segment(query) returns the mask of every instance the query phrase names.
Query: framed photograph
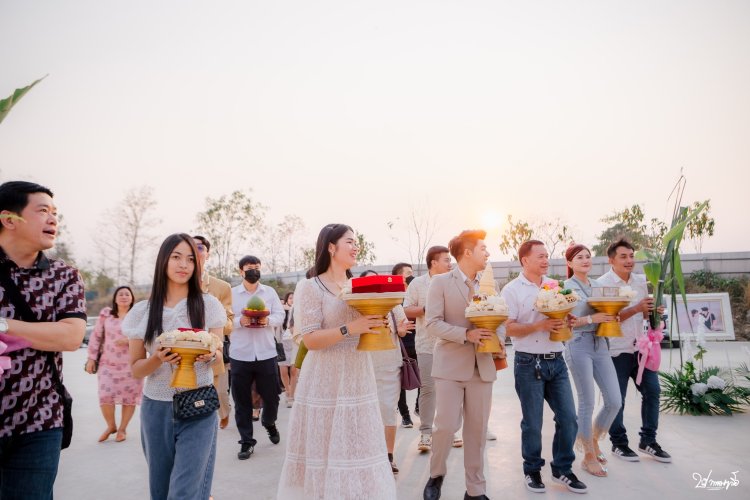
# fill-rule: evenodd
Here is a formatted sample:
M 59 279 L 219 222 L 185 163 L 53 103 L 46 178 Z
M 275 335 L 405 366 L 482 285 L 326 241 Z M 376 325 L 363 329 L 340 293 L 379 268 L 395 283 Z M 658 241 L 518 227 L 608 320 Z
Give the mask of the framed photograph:
M 706 293 L 702 294 L 687 294 L 687 307 L 680 296 L 677 297 L 676 322 L 675 326 L 683 339 L 701 340 L 735 340 L 735 336 L 732 318 L 730 301 L 728 293 Z M 670 295 L 665 295 L 664 299 L 667 306 L 666 314 L 670 315 L 671 299 Z M 667 317 L 667 326 L 671 320 Z M 672 338 L 675 339 L 675 331 Z

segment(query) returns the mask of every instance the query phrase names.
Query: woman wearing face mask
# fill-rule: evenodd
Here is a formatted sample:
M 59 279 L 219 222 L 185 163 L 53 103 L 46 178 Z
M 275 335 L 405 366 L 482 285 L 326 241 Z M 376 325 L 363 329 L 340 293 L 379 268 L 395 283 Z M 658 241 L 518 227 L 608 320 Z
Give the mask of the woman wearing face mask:
M 565 253 L 569 279 L 565 281 L 565 287 L 574 290 L 581 298 L 572 312 L 576 319 L 573 339 L 565 344 L 564 357 L 575 384 L 578 398 L 578 445 L 583 448 L 585 455 L 581 465 L 584 470 L 595 476 L 603 477 L 607 475 L 607 470 L 604 466 L 607 462 L 598 445 L 598 441 L 606 435 L 622 404 L 617 376 L 606 339 L 596 336 L 597 324 L 617 320 L 614 316 L 595 312 L 587 303 L 587 298 L 592 296 L 592 287 L 596 285 L 596 281 L 587 277 L 592 267 L 591 252 L 583 245 L 577 244 L 569 247 Z M 595 400 L 594 382 L 598 385 L 603 395 L 604 405 L 592 423 Z
M 227 315 L 221 303 L 211 295 L 202 293 L 196 262 L 197 250 L 192 238 L 186 234 L 173 234 L 165 239 L 158 251 L 150 299 L 135 304 L 122 322 L 122 331 L 129 339 L 130 362 L 133 377 L 146 378 L 141 409 L 141 440 L 148 467 L 150 496 L 151 500 L 176 499 L 204 500 L 209 497 L 214 467 L 218 424 L 216 412 L 189 419 L 178 419 L 173 414 L 173 398 L 178 391 L 170 385 L 174 369 L 180 359 L 179 355 L 157 345 L 155 338 L 162 333 L 179 328 L 201 328 L 221 339 Z M 194 367 L 199 387 L 212 386 L 213 374 L 210 363 L 221 354 L 220 350 L 197 357 Z
M 295 327 L 309 350 L 302 366 L 288 428 L 288 444 L 278 490 L 278 498 L 350 499 L 355 498 L 380 499 L 396 499 L 395 481 L 387 455 L 373 366 L 369 354 L 356 349 L 358 338 L 363 333 L 374 333 L 373 328 L 383 325 L 383 319 L 374 315 L 362 316 L 338 297 L 351 275 L 350 268 L 355 265 L 358 248 L 353 230 L 344 224 L 330 224 L 322 229 L 317 240 L 315 265 L 310 278 L 299 283 L 295 293 Z

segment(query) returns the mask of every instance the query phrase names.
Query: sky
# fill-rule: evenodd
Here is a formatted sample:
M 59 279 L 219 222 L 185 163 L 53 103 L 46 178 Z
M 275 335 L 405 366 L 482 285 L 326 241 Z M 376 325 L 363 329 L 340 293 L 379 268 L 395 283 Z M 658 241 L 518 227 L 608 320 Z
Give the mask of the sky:
M 505 219 L 560 219 L 572 226 L 577 241 L 592 244 L 605 226 L 601 217 L 639 202 L 649 217 L 667 218 L 667 196 L 682 171 L 687 178 L 686 202 L 710 199 L 717 234 L 703 244 L 706 252 L 750 250 L 750 234 L 744 214 L 750 167 L 750 1 L 513 2 L 499 1 L 211 1 L 0 1 L 0 97 L 48 73 L 0 125 L 0 180 L 30 179 L 53 188 L 78 261 L 97 258 L 92 239 L 104 209 L 115 209 L 127 190 L 142 185 L 154 186 L 161 221 L 156 234 L 193 230 L 206 198 L 251 188 L 253 199 L 268 206 L 267 222 L 280 222 L 286 213 L 303 217 L 311 246 L 320 227 L 331 222 L 348 223 L 375 243 L 378 264 L 410 259 L 404 222 L 413 211 L 430 214 L 438 221 L 432 244 L 444 244 L 462 229 L 485 227 L 493 260 L 503 260 L 497 245 Z

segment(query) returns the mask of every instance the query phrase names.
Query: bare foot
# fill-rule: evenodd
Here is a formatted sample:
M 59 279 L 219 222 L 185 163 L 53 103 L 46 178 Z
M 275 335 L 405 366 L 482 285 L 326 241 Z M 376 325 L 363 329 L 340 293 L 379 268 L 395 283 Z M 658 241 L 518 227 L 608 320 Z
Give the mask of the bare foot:
M 109 428 L 104 431 L 100 437 L 99 436 L 98 442 L 103 442 L 107 440 L 111 434 L 117 433 L 117 429 Z
M 117 433 L 115 440 L 117 442 L 121 442 L 126 440 L 126 431 L 124 430 L 118 430 Z

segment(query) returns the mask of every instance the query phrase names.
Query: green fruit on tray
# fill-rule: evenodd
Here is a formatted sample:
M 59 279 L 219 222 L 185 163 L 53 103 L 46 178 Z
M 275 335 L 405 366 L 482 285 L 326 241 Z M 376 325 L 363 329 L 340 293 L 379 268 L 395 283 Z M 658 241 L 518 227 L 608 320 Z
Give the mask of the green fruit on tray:
M 266 310 L 266 306 L 264 302 L 260 297 L 254 296 L 248 301 L 246 305 L 246 309 L 256 311 L 261 311 Z

